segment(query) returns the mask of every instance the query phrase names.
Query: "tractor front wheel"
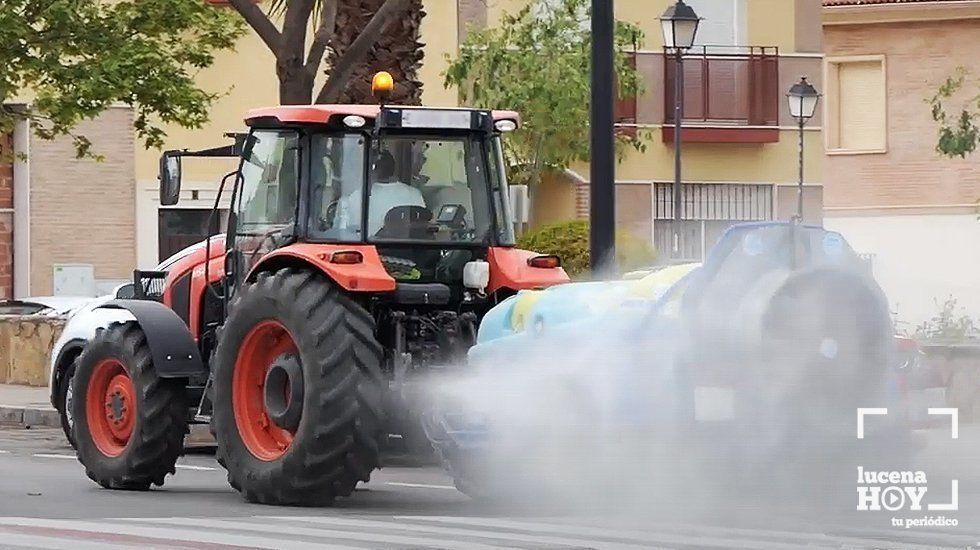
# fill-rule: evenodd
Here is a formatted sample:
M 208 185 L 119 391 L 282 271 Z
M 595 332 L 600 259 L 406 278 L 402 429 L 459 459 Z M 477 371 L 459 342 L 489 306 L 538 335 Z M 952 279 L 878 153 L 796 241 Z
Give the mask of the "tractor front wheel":
M 375 339 L 372 315 L 319 274 L 288 268 L 272 273 L 260 273 L 256 282 L 241 289 L 232 303 L 215 352 L 212 431 L 218 443 L 217 459 L 227 469 L 229 482 L 249 501 L 266 504 L 314 506 L 331 504 L 335 497 L 351 495 L 357 482 L 368 481 L 371 472 L 379 466 L 379 444 L 382 432 L 382 348 Z
M 161 379 L 157 376 L 144 333 L 136 322 L 128 322 L 114 325 L 100 332 L 87 346 L 76 362 L 71 403 L 74 435 L 79 459 L 90 478 L 104 487 L 114 489 L 147 490 L 151 484 L 162 485 L 166 476 L 175 472 L 175 463 L 182 450 L 183 440 L 188 431 L 184 384 L 178 380 Z

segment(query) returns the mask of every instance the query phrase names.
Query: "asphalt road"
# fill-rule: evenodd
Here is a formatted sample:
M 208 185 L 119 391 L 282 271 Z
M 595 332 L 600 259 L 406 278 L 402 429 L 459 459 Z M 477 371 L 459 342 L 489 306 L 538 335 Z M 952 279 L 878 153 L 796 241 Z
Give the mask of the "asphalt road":
M 946 512 L 843 512 L 838 516 L 808 516 L 793 509 L 757 508 L 748 501 L 727 503 L 719 514 L 695 520 L 669 517 L 670 506 L 661 506 L 656 513 L 648 513 L 627 503 L 623 507 L 567 510 L 515 504 L 504 506 L 475 504 L 455 490 L 447 476 L 436 468 L 388 467 L 374 474 L 371 482 L 334 507 L 325 509 L 279 508 L 247 504 L 226 484 L 224 472 L 208 454 L 193 454 L 180 458 L 177 472 L 162 488 L 143 493 L 106 491 L 89 481 L 57 430 L 0 429 L 0 548 L 97 549 L 130 548 L 200 548 L 221 550 L 243 548 L 609 548 L 614 549 L 667 548 L 980 548 L 980 430 L 962 430 L 958 442 L 944 444 L 945 434 L 939 429 L 927 434 L 932 443 L 922 454 L 923 463 L 931 466 L 930 481 L 951 474 L 959 478 L 959 511 Z M 912 518 L 930 515 L 957 519 L 959 527 L 891 527 L 890 518 L 896 515 Z

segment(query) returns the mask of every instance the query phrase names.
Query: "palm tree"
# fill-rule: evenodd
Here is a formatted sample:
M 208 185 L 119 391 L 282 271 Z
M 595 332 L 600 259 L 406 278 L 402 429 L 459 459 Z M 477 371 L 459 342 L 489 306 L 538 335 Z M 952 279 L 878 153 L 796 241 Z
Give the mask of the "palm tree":
M 417 105 L 421 103 L 422 84 L 418 75 L 423 59 L 423 45 L 419 41 L 419 30 L 424 13 L 421 0 L 410 0 L 404 14 L 390 22 L 385 32 L 374 46 L 355 66 L 346 87 L 336 100 L 342 103 L 370 103 L 374 101 L 371 94 L 371 78 L 374 73 L 382 70 L 390 72 L 394 78 L 395 86 L 390 99 L 392 104 Z M 336 31 L 330 45 L 329 64 L 343 56 L 351 44 L 367 25 L 373 15 L 386 0 L 341 0 L 338 6 Z
M 255 0 L 226 0 L 258 35 L 276 57 L 276 72 L 280 85 L 280 103 L 288 104 L 328 103 L 341 102 L 371 102 L 370 79 L 374 71 L 385 70 L 391 72 L 397 84 L 391 101 L 408 104 L 419 104 L 422 85 L 418 78 L 423 46 L 418 40 L 420 23 L 424 15 L 421 0 L 273 0 L 270 5 L 271 18 L 256 5 Z M 325 60 L 328 78 L 322 89 L 314 96 L 314 80 Z M 315 30 L 308 49 L 306 37 L 310 28 Z M 280 29 L 272 20 L 280 18 L 283 22 Z

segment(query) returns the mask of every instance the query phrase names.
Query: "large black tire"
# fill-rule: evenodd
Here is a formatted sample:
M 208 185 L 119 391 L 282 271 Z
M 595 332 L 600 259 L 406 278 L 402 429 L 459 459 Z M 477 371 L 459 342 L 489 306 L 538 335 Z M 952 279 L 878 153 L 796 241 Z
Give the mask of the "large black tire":
M 229 483 L 250 502 L 277 505 L 321 506 L 331 504 L 336 497 L 350 496 L 358 482 L 368 481 L 372 471 L 378 468 L 383 415 L 382 396 L 385 382 L 381 370 L 383 352 L 374 335 L 374 321 L 369 313 L 320 274 L 286 267 L 274 273 L 261 273 L 253 284 L 243 287 L 233 300 L 215 352 L 212 432 L 217 440 L 217 460 L 227 469 Z M 290 443 L 279 456 L 261 458 L 249 448 L 235 411 L 235 372 L 240 350 L 257 326 L 273 322 L 287 331 L 294 344 L 302 375 L 302 409 Z
M 59 378 L 58 385 L 58 394 L 57 401 L 61 427 L 71 448 L 77 448 L 73 431 L 73 412 L 71 408 L 71 404 L 74 396 L 73 381 L 78 364 L 77 356 L 65 369 Z
M 162 485 L 166 476 L 175 472 L 175 463 L 181 452 L 184 438 L 188 432 L 185 387 L 183 381 L 158 378 L 156 374 L 144 332 L 135 321 L 113 325 L 98 333 L 78 358 L 74 381 L 73 417 L 78 459 L 83 465 L 89 478 L 106 488 L 133 490 L 148 490 L 151 484 Z M 107 454 L 96 440 L 105 431 L 90 423 L 89 410 L 95 415 L 103 414 L 104 403 L 97 395 L 90 398 L 90 387 L 98 383 L 100 372 L 108 364 L 118 364 L 131 383 L 132 397 L 135 401 L 135 415 L 130 402 L 127 413 L 134 415 L 131 435 L 124 441 L 118 441 L 120 452 Z

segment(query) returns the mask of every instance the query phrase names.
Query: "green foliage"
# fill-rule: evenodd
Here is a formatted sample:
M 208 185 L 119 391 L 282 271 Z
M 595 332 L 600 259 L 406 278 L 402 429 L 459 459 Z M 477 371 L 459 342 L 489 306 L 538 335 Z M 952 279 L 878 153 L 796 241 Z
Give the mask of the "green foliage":
M 590 227 L 588 221 L 576 220 L 547 225 L 523 235 L 518 240 L 518 247 L 544 254 L 553 254 L 560 257 L 564 268 L 573 279 L 587 277 L 590 273 L 589 235 Z M 624 272 L 650 265 L 655 259 L 655 253 L 648 243 L 624 231 L 617 231 L 616 236 L 616 251 L 618 268 Z
M 977 120 L 980 115 L 974 110 L 980 110 L 980 94 L 966 101 L 959 113 L 954 115 L 947 112 L 947 104 L 957 96 L 966 82 L 967 72 L 963 67 L 958 67 L 954 75 L 949 77 L 939 88 L 934 96 L 926 101 L 931 105 L 931 113 L 933 118 L 939 125 L 939 137 L 936 150 L 945 156 L 965 158 L 969 154 L 974 152 L 980 142 L 980 129 L 977 124 Z
M 457 87 L 463 103 L 482 108 L 518 110 L 522 117 L 522 128 L 505 140 L 505 154 L 512 182 L 537 184 L 544 169 L 562 169 L 577 161 L 588 161 L 590 148 L 589 129 L 591 37 L 588 0 L 534 1 L 516 13 L 504 15 L 498 26 L 481 30 L 471 29 L 456 59 L 450 59 L 445 75 L 445 87 Z M 618 52 L 615 66 L 619 97 L 635 96 L 642 91 L 636 70 L 628 62 L 627 52 L 642 45 L 642 31 L 634 25 L 618 22 L 615 31 L 615 41 Z M 645 149 L 643 139 L 620 134 L 617 141 L 641 151 Z
M 922 339 L 959 342 L 980 337 L 980 325 L 968 315 L 962 313 L 962 308 L 957 308 L 957 300 L 950 295 L 942 304 L 937 304 L 939 310 L 936 315 L 916 327 L 914 337 Z
M 73 132 L 78 122 L 95 117 L 114 104 L 130 105 L 135 111 L 134 128 L 146 147 L 160 147 L 165 136 L 161 124 L 174 124 L 197 129 L 207 121 L 210 105 L 220 95 L 199 89 L 194 80 L 195 72 L 214 63 L 213 51 L 232 47 L 245 28 L 235 13 L 214 8 L 202 0 L 5 0 L 0 11 L 0 99 L 5 105 L 0 111 L 0 131 L 9 132 L 18 118 L 30 118 L 35 133 L 43 139 L 71 136 L 78 156 L 94 156 L 89 139 Z M 19 97 L 31 98 L 29 108 L 15 108 L 6 104 Z

